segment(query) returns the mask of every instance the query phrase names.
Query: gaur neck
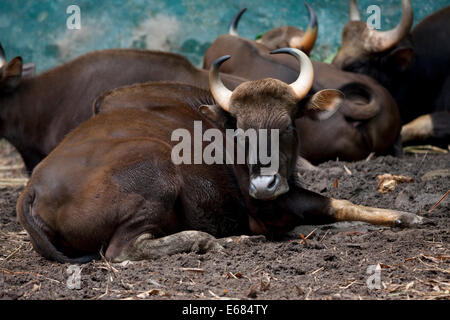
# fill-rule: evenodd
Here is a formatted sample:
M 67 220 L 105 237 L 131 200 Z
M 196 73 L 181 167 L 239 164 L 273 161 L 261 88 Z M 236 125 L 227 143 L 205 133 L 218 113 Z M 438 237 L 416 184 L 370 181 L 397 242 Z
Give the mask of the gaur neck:
M 3 96 L 0 103 L 2 109 L 0 114 L 1 120 L 4 126 L 3 137 L 13 145 L 21 155 L 29 172 L 53 149 L 55 141 L 50 141 L 46 138 L 52 126 L 52 121 L 55 117 L 56 109 L 56 104 L 62 101 L 56 97 L 59 91 L 58 84 L 52 82 L 53 86 L 45 86 L 45 78 L 39 76 L 29 79 L 24 79 L 16 90 Z M 47 88 L 44 92 L 41 88 Z
M 429 52 L 421 52 L 425 49 L 420 48 L 420 44 L 417 44 L 413 36 L 410 35 L 401 41 L 392 51 L 397 48 L 406 47 L 411 47 L 414 51 L 414 56 L 411 66 L 406 70 L 402 72 L 398 72 L 396 76 L 389 76 L 384 79 L 377 79 L 381 84 L 387 88 L 397 102 L 403 123 L 405 123 L 413 120 L 422 114 L 424 105 L 428 105 L 431 111 L 435 107 L 434 103 L 441 89 L 441 85 L 432 85 L 443 83 L 447 74 L 448 64 L 444 60 L 440 63 L 434 62 L 430 65 L 430 58 L 434 55 Z

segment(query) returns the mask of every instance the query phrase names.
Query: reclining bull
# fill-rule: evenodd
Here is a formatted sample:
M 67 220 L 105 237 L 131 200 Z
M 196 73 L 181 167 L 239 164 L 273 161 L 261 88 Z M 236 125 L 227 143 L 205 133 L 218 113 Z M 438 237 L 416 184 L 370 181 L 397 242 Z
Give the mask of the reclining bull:
M 102 249 L 107 259 L 114 261 L 148 259 L 185 251 L 221 250 L 214 237 L 247 234 L 280 234 L 303 222 L 320 223 L 349 220 L 357 220 L 390 226 L 411 226 L 420 222 L 420 217 L 410 213 L 354 205 L 347 201 L 331 199 L 301 188 L 295 182 L 295 165 L 299 147 L 294 120 L 312 108 L 314 112 L 332 112 L 341 102 L 341 94 L 335 90 L 326 90 L 316 93 L 310 105 L 299 107 L 299 103 L 309 91 L 313 82 L 313 68 L 307 56 L 296 49 L 281 49 L 278 53 L 290 53 L 298 59 L 302 70 L 296 81 L 289 85 L 273 78 L 244 82 L 231 92 L 219 78 L 218 68 L 229 57 L 223 57 L 214 63 L 210 70 L 211 93 L 185 84 L 140 84 L 112 91 L 110 95 L 102 96 L 96 105 L 98 114 L 72 131 L 51 154 L 37 166 L 26 188 L 20 196 L 17 206 L 19 220 L 30 235 L 34 248 L 45 257 L 61 262 L 80 263 L 90 260 Z M 244 164 L 174 164 L 172 155 L 174 147 L 179 141 L 172 136 L 177 129 L 182 129 L 191 135 L 195 134 L 195 121 L 201 121 L 203 130 L 215 129 L 222 132 L 226 129 L 207 116 L 218 113 L 229 118 L 224 122 L 231 129 L 254 130 L 259 133 L 265 130 L 279 133 L 278 171 L 263 175 L 264 163 L 257 153 L 255 162 L 249 161 L 252 153 L 247 150 Z M 223 134 L 219 140 L 234 138 Z M 115 97 L 124 103 L 114 105 Z
M 160 81 L 169 80 L 186 82 L 208 89 L 208 72 L 196 68 L 185 58 L 176 54 L 139 50 L 107 50 L 88 53 L 65 64 L 33 77 L 25 76 L 31 72 L 28 67 L 24 68 L 21 57 L 17 57 L 8 62 L 0 44 L 0 138 L 5 138 L 19 151 L 29 172 L 58 145 L 61 140 L 73 129 L 92 116 L 92 104 L 96 97 L 108 90 L 127 85 L 149 81 Z M 224 75 L 224 81 L 233 88 L 245 80 L 229 75 Z
M 407 142 L 418 142 L 426 140 L 444 144 L 446 148 L 450 141 L 450 5 L 444 8 L 426 18 L 411 30 L 413 23 L 413 9 L 409 0 L 402 0 L 402 6 L 403 12 L 401 20 L 395 28 L 387 31 L 378 31 L 368 26 L 360 17 L 356 0 L 351 0 L 350 5 L 350 21 L 345 25 L 342 35 L 342 45 L 332 64 L 343 70 L 365 74 L 371 76 L 387 88 L 397 102 L 404 125 L 402 129 L 402 141 Z
M 262 35 L 260 39 L 256 40 L 256 42 L 260 43 L 271 50 L 287 47 L 295 48 L 301 50 L 309 55 L 314 47 L 318 34 L 318 20 L 315 12 L 309 4 L 305 3 L 305 7 L 307 8 L 309 16 L 309 22 L 306 31 L 293 26 L 283 26 L 270 30 Z M 238 30 L 238 26 L 240 19 L 247 9 L 245 8 L 238 12 L 235 16 L 230 24 L 228 33 L 235 36 L 239 36 Z
M 370 77 L 354 73 L 344 72 L 328 64 L 313 61 L 315 77 L 311 94 L 326 88 L 338 89 L 346 95 L 341 107 L 334 116 L 326 121 L 315 121 L 308 118 L 297 119 L 299 129 L 298 134 L 302 145 L 301 156 L 314 163 L 338 159 L 352 161 L 364 159 L 371 153 L 401 155 L 401 145 L 399 137 L 401 126 L 400 115 L 396 104 L 389 92 Z M 269 77 L 275 78 L 286 82 L 294 81 L 298 73 L 298 65 L 292 57 L 276 56 L 270 55 L 270 50 L 262 44 L 234 35 L 227 34 L 217 38 L 205 54 L 203 68 L 209 69 L 216 58 L 228 53 L 234 57 L 233 61 L 226 62 L 221 69 L 222 72 L 253 80 Z M 321 135 L 313 134 L 319 131 Z

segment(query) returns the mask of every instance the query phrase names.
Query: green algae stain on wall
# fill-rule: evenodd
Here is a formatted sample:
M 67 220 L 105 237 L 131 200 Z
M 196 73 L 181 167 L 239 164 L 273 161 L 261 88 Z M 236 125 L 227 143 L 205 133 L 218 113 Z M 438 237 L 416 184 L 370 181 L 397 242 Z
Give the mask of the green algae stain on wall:
M 243 7 L 248 8 L 239 26 L 240 35 L 251 39 L 273 28 L 283 25 L 291 25 L 306 28 L 308 17 L 303 1 L 283 0 L 262 1 L 258 0 L 211 0 L 207 1 L 193 0 L 164 1 L 138 0 L 42 0 L 0 0 L 0 40 L 9 58 L 20 55 L 27 62 L 35 61 L 39 72 L 48 69 L 89 51 L 110 48 L 135 48 L 171 51 L 183 54 L 199 67 L 201 65 L 203 54 L 212 42 L 220 35 L 227 32 L 227 27 L 233 15 Z M 309 0 L 309 4 L 316 10 L 319 22 L 319 37 L 311 57 L 318 60 L 325 60 L 335 53 L 340 41 L 342 28 L 348 20 L 348 0 Z M 363 19 L 367 19 L 366 8 L 373 4 L 381 7 L 381 29 L 385 30 L 394 27 L 401 18 L 401 0 L 359 0 L 359 6 Z M 433 12 L 450 4 L 450 0 L 432 0 L 428 1 L 412 0 L 416 23 Z M 65 11 L 70 4 L 79 6 L 81 13 L 81 30 L 69 30 L 66 25 L 66 21 L 69 16 Z

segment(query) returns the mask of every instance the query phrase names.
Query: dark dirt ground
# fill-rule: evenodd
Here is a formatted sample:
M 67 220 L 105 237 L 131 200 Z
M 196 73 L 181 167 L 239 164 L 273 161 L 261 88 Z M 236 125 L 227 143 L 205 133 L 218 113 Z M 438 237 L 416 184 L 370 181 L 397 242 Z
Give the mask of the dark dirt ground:
M 226 244 L 226 253 L 180 254 L 151 261 L 110 264 L 105 261 L 96 261 L 81 266 L 81 288 L 75 291 L 68 288 L 68 266 L 48 261 L 33 251 L 28 236 L 16 219 L 15 204 L 26 180 L 21 161 L 12 147 L 0 140 L 0 299 L 255 299 L 450 299 L 450 195 L 446 198 L 429 214 L 430 209 L 450 188 L 450 154 L 421 154 L 407 155 L 402 159 L 387 157 L 374 157 L 368 161 L 349 163 L 333 161 L 320 165 L 321 170 L 302 174 L 301 179 L 310 189 L 332 197 L 347 199 L 355 203 L 414 212 L 427 218 L 425 224 L 413 229 L 403 229 L 368 226 L 362 223 L 345 223 L 323 226 L 303 226 L 293 231 L 285 241 L 247 241 Z M 402 184 L 385 196 L 377 191 L 377 176 L 386 172 L 413 177 L 415 182 Z M 381 266 L 380 289 L 369 289 L 366 283 L 371 274 L 367 274 L 368 266 L 377 264 Z M 444 170 L 433 177 L 422 179 L 423 175 L 433 170 Z M 300 233 L 305 236 L 314 231 L 305 244 L 301 242 Z

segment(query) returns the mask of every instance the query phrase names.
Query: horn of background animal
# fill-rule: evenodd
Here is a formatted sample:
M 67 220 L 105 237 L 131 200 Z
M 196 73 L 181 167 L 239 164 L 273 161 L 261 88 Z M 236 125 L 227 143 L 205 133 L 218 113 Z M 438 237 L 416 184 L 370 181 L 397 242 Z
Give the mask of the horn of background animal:
M 212 65 L 210 69 L 209 75 L 209 79 L 210 89 L 213 96 L 215 100 L 219 105 L 223 109 L 228 112 L 230 108 L 230 101 L 232 93 L 229 89 L 227 89 L 220 78 L 219 71 L 220 66 L 226 61 L 232 57 L 227 55 L 216 60 Z
M 228 29 L 229 34 L 235 36 L 239 36 L 238 29 L 238 24 L 242 16 L 247 9 L 248 8 L 243 8 L 234 16 L 232 21 L 231 22 Z
M 366 121 L 376 116 L 380 113 L 381 108 L 379 103 L 375 99 L 371 99 L 372 101 L 367 104 L 362 105 L 354 103 L 343 103 L 340 109 L 340 113 L 347 118 L 356 121 Z
M 289 85 L 293 90 L 295 94 L 296 99 L 300 100 L 305 97 L 311 88 L 313 84 L 314 77 L 314 73 L 313 66 L 308 56 L 303 52 L 297 49 L 293 48 L 283 48 L 272 51 L 271 54 L 277 54 L 284 53 L 289 54 L 297 58 L 299 62 L 300 66 L 300 73 L 298 79 L 293 83 Z
M 307 8 L 309 15 L 309 23 L 304 35 L 301 39 L 299 43 L 290 43 L 289 46 L 295 48 L 301 49 L 303 51 L 308 54 L 313 48 L 317 39 L 318 33 L 318 21 L 316 13 L 308 3 L 305 3 L 305 7 Z
M 6 65 L 7 62 L 5 53 L 3 48 L 1 44 L 0 45 L 0 69 L 5 65 Z
M 350 21 L 361 21 L 361 18 L 360 13 L 358 7 L 357 0 L 350 0 Z
M 410 0 L 402 0 L 402 17 L 400 23 L 394 29 L 387 31 L 377 31 L 373 29 L 369 30 L 368 40 L 365 45 L 367 50 L 373 52 L 381 52 L 387 50 L 391 48 L 395 45 L 408 34 L 412 26 L 414 17 L 413 10 L 411 5 Z

